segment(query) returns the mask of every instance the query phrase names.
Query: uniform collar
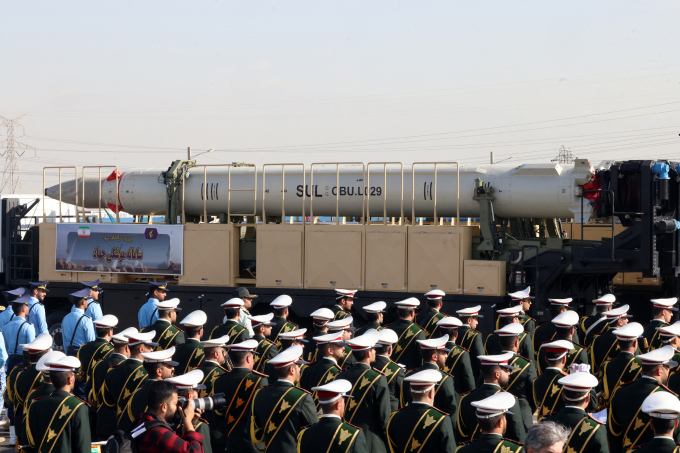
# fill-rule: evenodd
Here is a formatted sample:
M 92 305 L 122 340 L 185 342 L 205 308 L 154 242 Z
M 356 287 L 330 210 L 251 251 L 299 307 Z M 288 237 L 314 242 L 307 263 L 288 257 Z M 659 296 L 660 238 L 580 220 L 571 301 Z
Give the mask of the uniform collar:
M 169 324 L 170 324 L 172 323 L 168 320 L 163 318 L 159 318 L 158 320 L 157 318 L 157 322 L 165 322 Z
M 284 379 L 278 379 L 276 382 L 276 384 L 290 386 L 294 386 L 294 383 L 288 380 Z
M 84 314 L 85 312 L 85 310 L 77 308 L 74 304 L 71 309 L 71 313 L 79 313 Z
M 126 359 L 128 358 L 124 355 L 116 352 L 112 352 L 111 355 L 112 356 L 117 355 L 124 358 L 125 359 Z
M 220 365 L 218 362 L 211 360 L 204 360 L 204 362 L 213 364 L 217 366 L 221 366 Z
M 426 362 L 428 363 L 424 363 L 421 368 L 426 369 L 430 369 L 439 370 L 439 368 L 437 364 L 430 362 Z
M 337 360 L 331 357 L 324 356 L 323 358 L 322 356 L 322 360 L 325 359 L 331 361 L 335 364 L 337 364 Z
M 136 358 L 130 357 L 126 360 L 132 360 L 137 361 L 141 363 L 144 361 L 141 360 Z
M 200 340 L 195 338 L 188 338 L 187 340 L 186 338 L 186 343 L 192 342 L 195 343 L 200 343 Z
M 586 412 L 583 408 L 575 406 L 566 406 L 563 408 L 568 409 L 569 409 L 572 411 L 578 411 L 583 413 L 584 415 Z
M 153 298 L 150 297 L 147 302 L 148 304 L 150 303 L 152 304 L 156 302 L 160 302 L 157 299 Z
M 655 436 L 654 439 L 666 440 L 670 441 L 675 442 L 674 438 L 671 436 Z
M 496 387 L 500 389 L 502 389 L 500 385 L 492 383 L 487 383 L 485 382 L 481 385 L 485 385 L 492 386 L 495 388 Z
M 550 369 L 555 370 L 561 372 L 562 370 L 561 368 L 553 367 L 546 367 L 546 370 L 552 370 Z
M 502 439 L 503 437 L 503 435 L 498 433 L 483 433 L 482 432 L 481 437 L 487 436 L 485 437 L 498 437 Z
M 417 401 L 412 401 L 411 404 L 416 404 L 425 405 L 429 407 L 431 407 L 431 404 L 425 402 Z
M 355 366 L 359 366 L 368 368 L 369 369 L 371 368 L 370 365 L 368 365 L 362 362 L 358 362 L 355 365 Z
M 335 418 L 341 420 L 341 417 L 338 416 L 334 414 L 324 414 L 320 417 L 323 419 L 324 418 Z

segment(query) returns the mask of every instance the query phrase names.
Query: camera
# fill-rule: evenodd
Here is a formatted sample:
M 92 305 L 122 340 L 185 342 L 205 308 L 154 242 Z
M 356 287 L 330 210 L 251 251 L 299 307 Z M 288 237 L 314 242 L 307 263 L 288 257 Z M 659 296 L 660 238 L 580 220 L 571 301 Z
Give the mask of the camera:
M 201 398 L 193 399 L 195 409 L 199 409 L 204 411 L 208 411 L 213 410 L 224 408 L 228 403 L 223 392 L 212 396 L 205 397 Z M 178 397 L 178 408 L 186 409 L 188 402 L 186 398 L 182 397 Z

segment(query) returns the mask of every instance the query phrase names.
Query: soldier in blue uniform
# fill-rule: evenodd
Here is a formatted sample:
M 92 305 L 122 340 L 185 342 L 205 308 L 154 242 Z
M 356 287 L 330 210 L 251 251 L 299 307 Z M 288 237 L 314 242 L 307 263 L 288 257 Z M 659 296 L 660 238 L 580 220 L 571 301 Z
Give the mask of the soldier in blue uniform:
M 29 282 L 30 286 L 30 295 L 31 297 L 28 303 L 29 311 L 27 320 L 33 324 L 37 335 L 48 332 L 48 327 L 46 321 L 46 317 L 45 308 L 43 302 L 48 292 L 47 287 L 48 282 Z
M 90 290 L 90 294 L 88 298 L 88 305 L 87 309 L 85 313 L 94 321 L 98 319 L 103 316 L 101 305 L 99 301 L 99 297 L 103 291 L 99 286 L 100 280 L 98 279 L 93 281 L 87 282 L 82 282 L 84 288 L 88 288 Z
M 94 325 L 90 317 L 85 314 L 87 306 L 87 298 L 90 293 L 89 289 L 84 289 L 71 294 L 70 297 L 74 303 L 70 313 L 64 317 L 61 324 L 62 330 L 62 337 L 65 351 L 68 356 L 77 356 L 81 345 L 96 340 L 96 333 Z M 80 398 L 86 398 L 85 391 L 85 382 L 82 380 L 76 380 L 74 394 Z
M 4 327 L 15 315 L 11 307 L 11 301 L 16 299 L 24 295 L 26 291 L 24 287 L 22 287 L 9 291 L 3 292 L 8 303 L 4 311 L 0 315 L 0 328 Z
M 158 311 L 154 303 L 164 301 L 167 295 L 167 286 L 168 282 L 149 282 L 150 286 L 149 293 L 148 292 L 149 297 L 148 301 L 141 307 L 138 313 L 138 321 L 140 330 L 154 323 L 158 318 Z

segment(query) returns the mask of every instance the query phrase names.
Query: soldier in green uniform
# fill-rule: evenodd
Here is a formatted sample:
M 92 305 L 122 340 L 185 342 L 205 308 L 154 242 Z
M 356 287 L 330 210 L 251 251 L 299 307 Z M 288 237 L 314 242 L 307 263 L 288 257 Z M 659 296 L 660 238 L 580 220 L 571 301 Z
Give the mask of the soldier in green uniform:
M 603 313 L 606 317 L 608 326 L 604 332 L 595 336 L 590 349 L 590 362 L 592 373 L 599 378 L 602 373 L 602 367 L 605 362 L 613 358 L 618 354 L 619 348 L 615 335 L 612 331 L 624 326 L 628 323 L 628 317 L 627 312 L 630 306 L 624 305 L 616 309 Z
M 504 438 L 510 425 L 510 419 L 507 415 L 513 416 L 512 409 L 516 407 L 516 400 L 511 394 L 504 392 L 499 392 L 472 403 L 471 409 L 479 425 L 479 434 L 474 440 L 464 443 L 457 451 L 461 453 L 523 453 L 522 444 L 514 440 Z
M 66 356 L 54 362 L 47 363 L 50 367 L 50 377 L 55 389 L 50 395 L 33 400 L 26 422 L 26 435 L 29 445 L 39 453 L 58 452 L 91 453 L 91 437 L 88 419 L 87 403 L 71 394 L 75 386 L 75 373 L 81 365 L 76 357 Z
M 118 416 L 117 425 L 117 430 L 128 431 L 143 413 L 147 411 L 147 392 L 152 382 L 164 380 L 173 377 L 177 362 L 171 360 L 176 349 L 172 346 L 169 350 L 155 351 L 141 354 L 144 361 L 143 365 L 146 375 L 143 382 L 130 398 L 126 407 Z
M 441 337 L 441 333 L 436 331 L 438 330 L 437 323 L 439 320 L 447 316 L 446 314 L 441 312 L 441 310 L 443 303 L 444 291 L 436 289 L 430 291 L 425 294 L 426 298 L 426 309 L 416 314 L 415 323 L 422 327 L 427 338 Z
M 116 431 L 118 420 L 125 409 L 133 393 L 144 383 L 147 373 L 143 366 L 143 360 L 142 353 L 152 352 L 157 344 L 151 340 L 155 337 L 155 331 L 147 332 L 136 332 L 136 329 L 131 328 L 124 336 L 128 338 L 129 357 L 118 365 L 112 366 L 105 376 L 101 391 L 101 404 L 97 417 L 97 437 L 106 439 Z M 108 411 L 103 411 L 104 407 L 108 408 Z M 109 416 L 115 411 L 113 417 Z
M 292 298 L 287 295 L 280 295 L 270 303 L 274 313 L 274 317 L 272 321 L 275 323 L 268 338 L 271 341 L 280 346 L 280 342 L 278 340 L 278 336 L 282 333 L 289 332 L 298 329 L 298 325 L 287 320 L 289 314 L 290 308 L 289 308 L 292 303 Z
M 418 368 L 421 364 L 420 348 L 416 340 L 424 340 L 426 337 L 424 330 L 414 322 L 415 316 L 415 310 L 420 304 L 419 300 L 415 298 L 410 298 L 395 303 L 399 319 L 395 322 L 386 326 L 395 332 L 398 337 L 391 359 L 396 362 L 404 365 L 408 369 Z
M 409 383 L 410 404 L 391 414 L 387 428 L 387 435 L 390 452 L 395 453 L 425 452 L 440 453 L 452 453 L 456 451 L 456 442 L 449 414 L 441 411 L 432 404 L 435 398 L 435 387 L 442 377 L 441 373 L 437 370 L 428 369 L 412 374 L 404 379 Z
M 556 336 L 555 325 L 553 322 L 546 322 L 536 327 L 535 333 L 533 336 L 533 343 L 534 351 L 538 351 L 543 343 L 546 343 L 558 339 Z M 572 301 L 572 298 L 567 298 L 565 299 L 548 299 L 550 302 L 550 318 L 553 319 L 569 309 L 569 305 Z M 571 342 L 572 341 L 579 344 L 578 329 L 577 329 L 572 336 Z
M 650 427 L 654 433 L 654 438 L 647 444 L 640 446 L 634 450 L 637 453 L 677 453 L 680 449 L 673 436 L 673 431 L 678 427 L 678 417 L 680 414 L 680 401 L 675 397 L 670 397 L 659 392 L 649 395 L 643 402 L 641 411 L 647 413 L 650 418 Z
M 658 329 L 669 325 L 673 318 L 673 312 L 677 312 L 678 308 L 673 306 L 677 303 L 677 297 L 672 298 L 656 299 L 651 300 L 653 307 L 653 319 L 644 328 L 641 352 L 648 352 L 663 346 L 659 334 Z
M 197 369 L 182 375 L 165 379 L 176 386 L 178 393 L 178 397 L 189 400 L 198 398 L 198 391 L 206 388 L 200 383 L 204 378 L 203 372 Z M 194 421 L 194 430 L 203 435 L 202 449 L 204 453 L 213 453 L 210 434 L 211 430 L 208 421 L 203 418 L 199 418 Z M 182 429 L 183 423 L 183 419 L 175 426 L 175 431 L 178 432 Z M 198 410 L 199 414 L 202 411 Z
M 444 333 L 448 334 L 449 338 L 446 348 L 450 350 L 446 358 L 445 364 L 442 370 L 454 376 L 454 386 L 458 394 L 466 393 L 476 388 L 476 384 L 474 379 L 469 351 L 457 345 L 456 342 L 458 338 L 458 331 L 462 324 L 458 318 L 452 317 L 444 317 L 437 323 L 440 330 Z
M 345 380 L 336 380 L 324 385 L 313 388 L 314 393 L 319 395 L 321 409 L 323 413 L 318 423 L 303 428 L 298 435 L 297 440 L 298 446 L 296 450 L 300 453 L 315 453 L 321 451 L 328 452 L 335 451 L 349 453 L 369 453 L 364 434 L 360 428 L 342 421 L 345 410 L 345 398 L 350 396 L 345 393 L 351 390 L 352 384 Z
M 229 337 L 229 344 L 240 343 L 248 339 L 249 335 L 247 329 L 240 324 L 238 322 L 240 310 L 244 303 L 242 299 L 238 298 L 233 298 L 220 305 L 224 308 L 226 320 L 223 324 L 215 327 L 211 333 L 209 338 L 211 339 L 224 337 L 225 335 Z
M 229 371 L 224 365 L 226 361 L 225 354 L 225 347 L 229 339 L 226 335 L 224 337 L 208 340 L 200 341 L 204 348 L 205 359 L 199 368 L 204 374 L 204 379 L 200 382 L 206 389 L 199 389 L 199 397 L 204 397 L 213 394 L 213 386 L 215 381 L 223 374 Z M 203 417 L 210 417 L 209 413 Z
M 406 379 L 410 376 L 425 370 L 435 370 L 441 374 L 441 378 L 438 382 L 435 391 L 433 406 L 443 412 L 449 414 L 456 414 L 460 397 L 456 391 L 453 380 L 453 376 L 443 371 L 447 355 L 450 351 L 445 347 L 448 341 L 448 335 L 444 335 L 443 337 L 425 340 L 417 340 L 420 345 L 423 365 L 416 369 L 407 371 L 400 391 L 401 399 L 400 404 L 402 407 L 411 402 L 411 394 L 405 386 L 409 385 Z M 448 419 L 452 426 L 452 431 L 456 432 L 455 417 Z
M 312 333 L 307 334 L 306 338 L 308 341 L 304 346 L 304 357 L 306 361 L 310 362 L 318 360 L 317 357 L 317 347 L 314 337 L 322 336 L 328 333 L 328 328 L 326 324 L 334 318 L 334 314 L 329 308 L 320 308 L 309 314 L 312 318 L 314 330 Z
M 272 327 L 275 323 L 271 322 L 275 314 L 271 313 L 267 315 L 257 316 L 249 316 L 254 334 L 253 339 L 259 342 L 255 352 L 255 364 L 254 371 L 263 372 L 268 361 L 279 353 L 278 349 L 275 343 L 267 339 L 271 332 Z
M 574 347 L 571 342 L 563 340 L 556 340 L 542 345 L 547 365 L 544 369 L 542 374 L 533 381 L 532 390 L 534 402 L 534 406 L 537 407 L 537 420 L 539 423 L 546 417 L 560 410 L 565 405 L 561 395 L 563 390 L 562 386 L 557 383 L 560 379 L 568 374 L 564 371 L 566 363 L 568 351 Z
M 302 347 L 307 341 L 304 337 L 307 329 L 298 329 L 280 333 L 278 338 L 278 342 L 282 347 L 277 349 L 280 351 L 290 348 L 291 346 L 298 345 Z M 267 375 L 271 383 L 277 380 L 277 373 L 274 364 L 270 364 L 267 362 L 264 367 L 263 373 Z M 256 357 L 256 363 L 260 362 Z
M 356 294 L 357 290 L 352 290 L 336 289 L 336 302 L 331 309 L 333 311 L 334 315 L 333 321 L 335 321 L 351 316 L 351 311 Z
M 674 356 L 674 349 L 668 345 L 637 357 L 642 361 L 641 377 L 636 381 L 619 386 L 612 398 L 609 405 L 607 427 L 610 453 L 621 453 L 636 445 L 648 443 L 653 437 L 653 433 L 649 427 L 649 415 L 640 410 L 642 403 L 646 397 L 655 392 L 669 392 L 670 395 L 677 396 L 662 384 L 668 380 L 669 367 L 677 366 L 677 362 L 669 360 Z M 678 440 L 679 431 L 675 429 L 674 438 Z
M 314 338 L 317 344 L 317 355 L 320 357 L 318 361 L 309 363 L 302 368 L 299 386 L 308 392 L 312 392 L 312 396 L 318 408 L 318 397 L 312 388 L 324 385 L 334 380 L 337 375 L 341 370 L 338 361 L 344 359 L 344 341 L 342 337 L 342 332 L 336 332 L 334 333 L 322 335 Z
M 509 383 L 510 375 L 516 368 L 508 363 L 515 356 L 512 352 L 489 356 L 480 356 L 483 383 L 475 390 L 461 396 L 457 418 L 458 433 L 456 438 L 460 442 L 472 440 L 479 438 L 481 428 L 478 423 L 479 419 L 476 416 L 475 407 L 472 403 L 489 397 L 500 392 L 504 392 Z M 507 437 L 516 442 L 524 442 L 526 433 L 522 419 L 520 406 L 516 397 L 512 395 L 515 403 L 511 409 L 512 414 L 507 421 Z
M 351 399 L 348 403 L 344 416 L 344 421 L 353 424 L 363 429 L 369 451 L 377 453 L 383 453 L 387 452 L 385 433 L 391 410 L 390 397 L 387 381 L 384 375 L 379 371 L 371 367 L 371 363 L 375 361 L 375 351 L 374 347 L 380 336 L 378 331 L 370 330 L 363 335 L 347 341 L 358 363 L 338 374 L 337 379 L 344 379 L 352 383 Z
M 617 356 L 605 363 L 602 369 L 602 377 L 597 388 L 601 400 L 605 407 L 609 407 L 610 400 L 620 385 L 637 380 L 642 369 L 641 360 L 634 356 L 638 348 L 638 338 L 643 334 L 643 328 L 639 323 L 633 322 L 625 325 L 613 331 L 619 348 L 619 352 Z
M 184 332 L 173 324 L 177 321 L 177 311 L 182 310 L 178 306 L 180 302 L 178 298 L 174 298 L 169 300 L 154 302 L 154 306 L 158 309 L 158 319 L 152 324 L 142 329 L 141 332 L 155 331 L 156 335 L 153 341 L 159 344 L 155 349 L 156 351 L 165 350 L 185 342 Z
M 397 343 L 398 338 L 395 332 L 386 328 L 379 331 L 379 339 L 375 346 L 376 352 L 376 359 L 372 366 L 385 375 L 388 385 L 391 407 L 393 411 L 399 409 L 400 394 L 405 373 L 404 368 L 400 365 L 390 359 L 393 352 L 393 346 Z
M 589 364 L 589 360 L 587 351 L 583 346 L 579 345 L 572 340 L 573 336 L 577 329 L 579 322 L 579 317 L 577 313 L 573 311 L 567 310 L 554 318 L 551 322 L 555 327 L 555 331 L 554 340 L 562 340 L 571 342 L 574 349 L 570 349 L 567 355 L 566 368 L 570 367 L 573 363 L 580 364 Z M 538 373 L 542 374 L 544 369 L 547 365 L 545 357 L 545 353 L 540 347 L 537 354 L 537 365 Z
M 675 351 L 675 353 L 672 360 L 680 363 L 680 323 L 678 322 L 668 326 L 658 328 L 660 341 L 663 346 L 671 346 Z M 673 374 L 674 376 L 680 368 L 680 366 L 674 368 L 670 370 L 671 376 L 669 379 L 669 387 L 670 387 Z
M 304 349 L 299 345 L 294 345 L 273 358 L 269 363 L 275 366 L 278 380 L 271 385 L 256 390 L 250 406 L 252 414 L 250 424 L 251 440 L 258 450 L 268 453 L 287 453 L 295 451 L 297 444 L 297 437 L 302 427 L 318 422 L 316 407 L 310 393 L 303 389 L 295 386 L 295 382 L 299 381 L 300 375 L 299 365 L 305 363 L 300 358 Z M 248 388 L 257 387 L 253 385 Z
M 512 304 L 516 304 L 519 308 L 520 323 L 524 327 L 524 331 L 528 333 L 532 339 L 536 329 L 535 320 L 527 315 L 526 314 L 531 308 L 533 296 L 529 296 L 531 287 L 528 287 L 523 290 L 507 294 L 511 297 Z M 501 321 L 502 316 L 498 316 L 496 320 L 496 329 L 500 329 L 503 325 Z
M 521 306 L 517 305 L 509 308 L 497 310 L 499 314 L 499 320 L 497 323 L 501 328 L 512 323 L 519 323 L 524 330 L 525 326 L 521 324 Z M 519 337 L 520 345 L 518 353 L 524 357 L 531 361 L 535 360 L 534 352 L 531 335 L 525 330 Z M 484 351 L 485 355 L 498 355 L 501 351 L 498 334 L 495 331 L 488 335 L 484 345 Z
M 463 325 L 458 330 L 458 335 L 457 344 L 462 348 L 469 351 L 471 360 L 473 374 L 475 382 L 479 379 L 480 373 L 480 364 L 478 357 L 484 354 L 484 350 L 481 332 L 476 330 L 479 320 L 484 315 L 480 315 L 481 305 L 458 310 L 456 312 Z
M 105 315 L 93 321 L 97 338 L 93 341 L 83 344 L 78 351 L 77 356 L 83 366 L 80 372 L 83 376 L 78 376 L 79 380 L 87 382 L 94 366 L 97 362 L 107 357 L 112 352 L 113 348 L 110 342 L 113 334 L 113 328 L 117 326 L 118 321 L 117 317 L 110 315 Z
M 367 332 L 368 330 L 373 329 L 379 331 L 383 329 L 382 325 L 383 319 L 383 314 L 387 304 L 383 301 L 379 301 L 365 306 L 364 305 L 363 309 L 366 313 L 366 317 L 368 321 L 364 326 L 360 328 L 355 331 L 355 336 L 360 336 Z
M 255 451 L 250 438 L 251 403 L 257 389 L 268 385 L 267 375 L 254 371 L 255 359 L 254 353 L 259 343 L 254 339 L 250 339 L 243 342 L 230 345 L 227 352 L 234 367 L 230 372 L 219 375 L 212 385 L 211 395 L 223 393 L 230 403 L 227 407 L 218 411 L 213 411 L 212 417 L 207 419 L 211 424 L 211 441 L 215 451 L 226 451 L 251 452 Z
M 583 345 L 589 349 L 595 336 L 604 332 L 608 329 L 608 324 L 604 313 L 611 310 L 616 299 L 613 294 L 607 294 L 592 301 L 595 305 L 596 313 L 594 316 L 586 316 L 581 319 L 580 326 L 580 338 L 583 338 Z
M 346 341 L 352 338 L 352 333 L 357 329 L 352 326 L 353 318 L 349 316 L 335 321 L 329 321 L 327 324 L 329 334 L 341 332 L 343 336 L 343 340 Z M 352 348 L 347 344 L 344 348 L 344 354 L 342 359 L 338 361 L 338 365 L 342 369 L 348 368 L 352 366 L 357 362 L 352 352 Z
M 606 429 L 603 423 L 594 418 L 586 412 L 590 402 L 591 390 L 597 386 L 598 382 L 597 378 L 590 373 L 576 372 L 563 377 L 557 382 L 563 386 L 562 397 L 565 401 L 565 406 L 556 415 L 549 417 L 548 421 L 559 423 L 571 429 L 571 433 L 564 447 L 564 451 L 583 453 L 609 453 L 607 442 L 607 436 Z
M 185 331 L 185 342 L 177 346 L 172 359 L 178 363 L 175 371 L 177 375 L 183 375 L 199 367 L 203 362 L 205 355 L 204 346 L 200 343 L 204 332 L 204 326 L 207 321 L 207 315 L 201 310 L 196 310 L 185 317 L 180 323 L 183 327 Z

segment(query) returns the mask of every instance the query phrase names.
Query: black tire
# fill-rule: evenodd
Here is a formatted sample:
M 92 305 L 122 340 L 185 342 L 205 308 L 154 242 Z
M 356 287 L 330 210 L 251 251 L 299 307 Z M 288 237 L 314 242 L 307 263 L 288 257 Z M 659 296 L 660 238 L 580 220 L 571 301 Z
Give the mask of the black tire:
M 53 344 L 52 349 L 61 352 L 65 352 L 63 344 L 62 332 L 61 327 L 61 322 L 68 312 L 66 311 L 59 310 L 49 314 L 47 318 L 48 330 L 53 339 Z

